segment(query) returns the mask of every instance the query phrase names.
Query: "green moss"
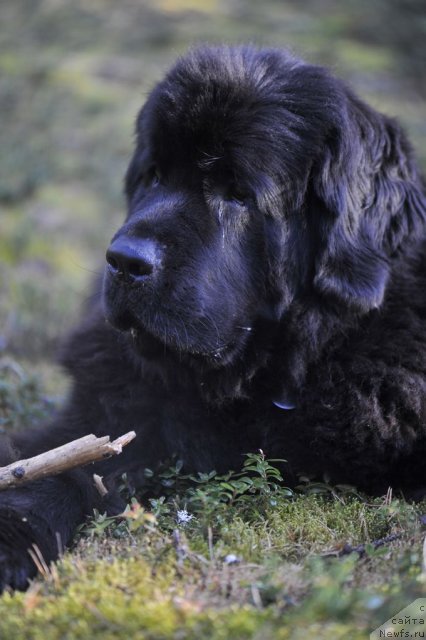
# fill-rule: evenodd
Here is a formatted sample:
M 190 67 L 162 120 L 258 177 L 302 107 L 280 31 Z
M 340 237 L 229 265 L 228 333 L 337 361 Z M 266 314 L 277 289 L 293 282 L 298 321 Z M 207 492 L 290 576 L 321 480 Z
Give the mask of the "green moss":
M 0 604 L 0 612 L 8 610 L 7 623 L 0 623 L 0 631 L 5 637 L 24 638 L 104 638 L 153 638 L 157 639 L 179 637 L 174 634 L 185 631 L 185 638 L 210 638 L 249 637 L 266 616 L 252 607 L 240 608 L 231 607 L 225 612 L 210 610 L 203 611 L 196 601 L 186 600 L 184 584 L 170 567 L 158 568 L 154 577 L 151 567 L 141 559 L 134 558 L 130 560 L 117 560 L 107 563 L 99 561 L 90 566 L 75 566 L 69 559 L 63 562 L 62 573 L 66 574 L 57 577 L 53 595 L 53 584 L 42 597 L 34 591 L 27 594 L 5 595 Z
M 376 504 L 368 507 L 362 500 L 350 499 L 345 503 L 314 496 L 300 496 L 295 500 L 282 502 L 274 509 L 270 509 L 265 517 L 247 527 L 247 522 L 234 514 L 231 522 L 221 529 L 220 536 L 224 550 L 231 552 L 236 540 L 238 546 L 244 550 L 244 556 L 247 560 L 258 561 L 268 555 L 280 555 L 289 558 L 296 559 L 309 553 L 317 553 L 326 549 L 338 548 L 345 544 L 355 545 L 384 536 L 389 532 L 390 519 L 385 509 Z
M 385 619 L 389 611 L 396 611 L 409 601 L 426 594 L 419 570 L 412 576 L 403 578 L 397 571 L 388 580 L 388 589 L 372 583 L 366 588 L 359 579 L 362 564 L 354 555 L 342 560 L 312 560 L 297 568 L 286 563 L 269 567 L 250 564 L 229 565 L 215 560 L 204 562 L 190 557 L 182 564 L 173 553 L 146 555 L 146 547 L 153 545 L 160 549 L 158 533 L 152 533 L 126 549 L 122 542 L 118 543 L 121 549 L 111 547 L 105 556 L 105 545 L 99 542 L 98 552 L 103 551 L 103 557 L 87 559 L 84 544 L 73 554 L 68 554 L 44 581 L 35 581 L 27 594 L 5 594 L 0 601 L 0 636 L 17 640 L 38 639 L 128 638 L 208 640 L 235 638 L 294 639 L 315 631 L 315 637 L 327 639 L 344 637 L 357 638 Z M 165 546 L 171 542 L 163 540 Z

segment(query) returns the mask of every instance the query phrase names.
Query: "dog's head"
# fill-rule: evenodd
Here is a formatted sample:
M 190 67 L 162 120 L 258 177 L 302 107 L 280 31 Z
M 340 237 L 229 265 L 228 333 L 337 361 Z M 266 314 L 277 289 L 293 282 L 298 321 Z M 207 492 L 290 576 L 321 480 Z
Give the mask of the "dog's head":
M 321 68 L 306 64 L 281 51 L 239 47 L 202 47 L 182 58 L 150 95 L 138 118 L 136 149 L 125 179 L 129 215 L 109 246 L 104 285 L 104 303 L 107 319 L 120 330 L 132 330 L 136 347 L 143 352 L 178 352 L 181 357 L 202 361 L 205 367 L 219 368 L 235 362 L 255 339 L 259 327 L 276 326 L 290 313 L 295 301 L 306 300 L 311 305 L 339 306 L 361 315 L 382 304 L 389 276 L 392 258 L 407 237 L 415 235 L 425 210 L 419 206 L 419 180 L 410 152 L 397 126 L 356 99 L 343 84 Z

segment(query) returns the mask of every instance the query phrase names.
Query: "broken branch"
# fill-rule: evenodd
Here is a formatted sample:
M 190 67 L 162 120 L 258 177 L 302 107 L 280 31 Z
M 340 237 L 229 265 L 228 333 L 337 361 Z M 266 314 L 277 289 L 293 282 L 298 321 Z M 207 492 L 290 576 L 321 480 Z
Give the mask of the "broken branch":
M 97 437 L 92 434 L 83 437 L 51 450 L 45 452 L 34 457 L 17 461 L 4 467 L 0 467 L 0 490 L 22 485 L 38 479 L 58 474 L 71 469 L 89 464 L 121 453 L 123 448 L 136 437 L 136 433 L 131 431 L 111 442 L 109 436 Z

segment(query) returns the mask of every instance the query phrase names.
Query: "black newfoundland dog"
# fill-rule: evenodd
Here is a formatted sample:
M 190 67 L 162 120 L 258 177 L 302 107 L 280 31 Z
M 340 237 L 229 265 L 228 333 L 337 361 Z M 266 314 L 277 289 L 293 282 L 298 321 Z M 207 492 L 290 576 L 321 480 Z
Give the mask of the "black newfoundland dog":
M 125 471 L 136 487 L 144 484 L 144 469 L 177 455 L 188 471 L 239 469 L 244 453 L 262 448 L 267 456 L 287 459 L 286 482 L 302 471 L 377 493 L 391 485 L 409 494 L 425 487 L 426 432 L 426 202 L 424 188 L 411 149 L 397 123 L 366 106 L 324 69 L 304 63 L 283 51 L 250 47 L 201 47 L 184 56 L 151 93 L 137 120 L 137 146 L 125 180 L 129 214 L 108 248 L 101 303 L 87 309 L 83 322 L 64 348 L 63 363 L 75 381 L 68 402 L 49 428 L 15 435 L 13 443 L 3 443 L 2 462 L 33 455 L 88 433 L 117 436 L 132 428 L 138 438 L 116 459 L 0 493 L 0 586 L 24 588 L 35 569 L 27 550 L 35 542 L 48 562 L 58 555 L 58 537 L 67 546 L 77 526 L 94 507 L 116 513 L 122 508 L 113 483 Z M 102 500 L 92 483 L 93 470 L 108 479 L 110 493 Z

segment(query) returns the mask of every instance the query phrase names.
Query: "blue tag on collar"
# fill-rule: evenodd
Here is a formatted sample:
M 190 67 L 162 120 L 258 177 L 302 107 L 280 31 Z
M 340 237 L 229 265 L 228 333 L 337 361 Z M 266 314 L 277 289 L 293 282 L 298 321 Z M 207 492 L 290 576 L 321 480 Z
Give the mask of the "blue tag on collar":
M 277 407 L 284 410 L 291 410 L 296 408 L 296 406 L 292 401 L 283 399 L 279 399 L 281 400 L 273 400 L 273 404 Z

